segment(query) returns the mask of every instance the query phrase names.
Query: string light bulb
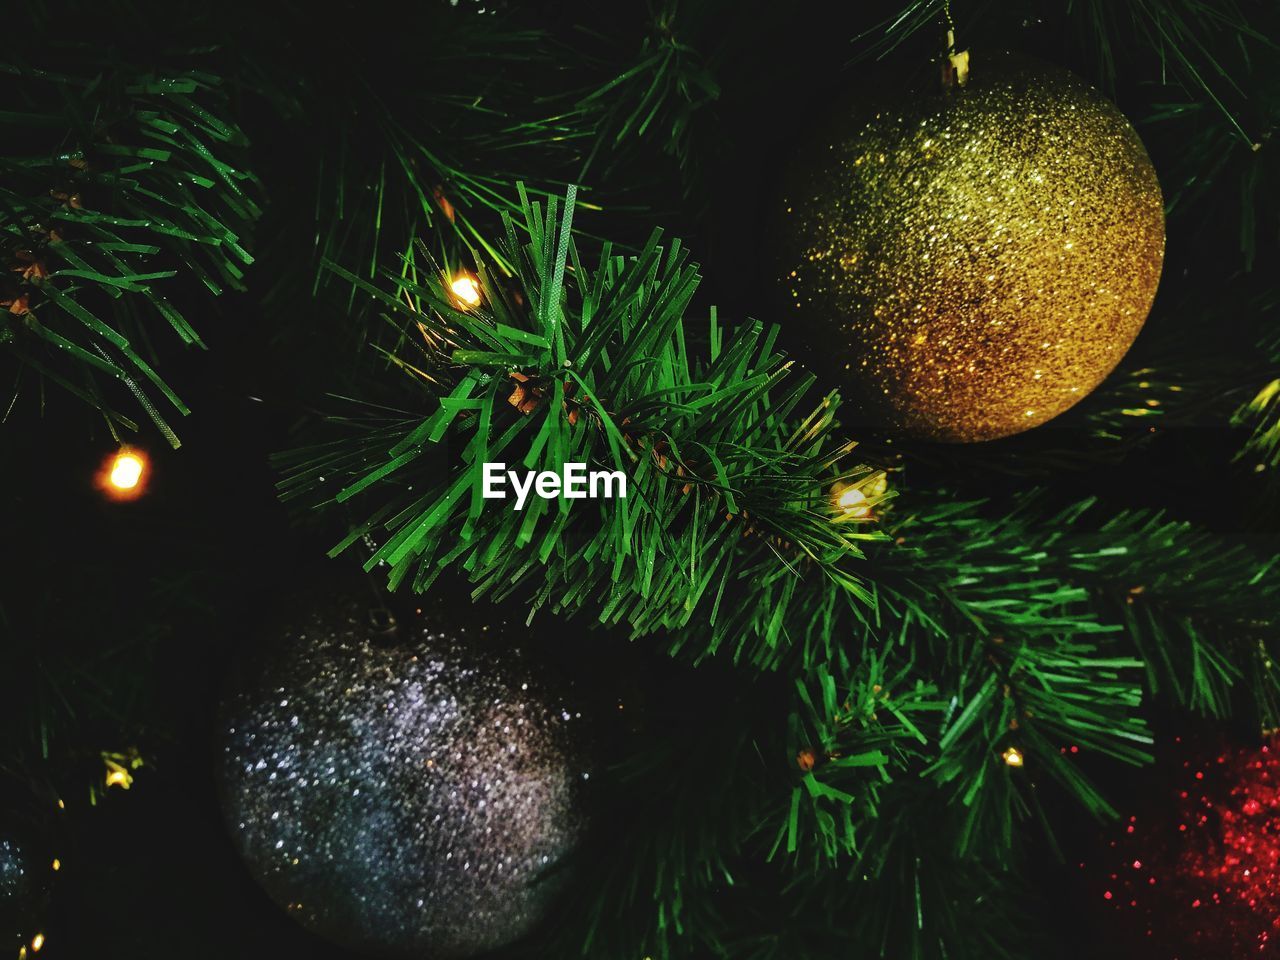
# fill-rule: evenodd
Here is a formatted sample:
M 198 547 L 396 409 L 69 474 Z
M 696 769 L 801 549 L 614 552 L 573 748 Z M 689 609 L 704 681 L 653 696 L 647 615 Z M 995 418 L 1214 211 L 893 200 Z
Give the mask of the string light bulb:
M 135 448 L 122 447 L 104 461 L 98 477 L 98 485 L 110 498 L 118 500 L 131 500 L 141 496 L 145 490 L 149 469 L 148 459 L 145 453 Z
M 139 484 L 144 470 L 144 464 L 141 458 L 131 452 L 122 452 L 115 457 L 110 474 L 110 480 L 113 486 L 121 490 L 131 490 Z
M 1010 746 L 1003 751 L 1002 757 L 1006 765 L 1010 767 L 1019 768 L 1024 765 L 1024 757 L 1021 751 L 1014 746 Z
M 37 933 L 33 938 L 31 942 L 31 949 L 32 953 L 36 953 L 40 952 L 44 945 L 46 939 L 43 933 Z
M 61 863 L 60 859 L 55 857 L 52 861 L 51 865 L 51 869 L 55 872 L 60 871 L 61 867 Z
M 126 791 L 130 789 L 134 781 L 133 771 L 143 767 L 145 762 L 135 747 L 123 752 L 113 752 L 103 751 L 102 756 L 105 768 L 104 783 L 107 789 L 118 787 Z
M 480 305 L 482 298 L 479 282 L 475 277 L 468 273 L 463 272 L 454 276 L 450 282 L 450 289 L 458 305 L 463 309 L 470 310 Z
M 878 497 L 882 496 L 887 492 L 888 486 L 887 474 L 882 471 L 873 474 L 864 481 L 861 488 L 868 497 Z
M 860 488 L 851 485 L 835 491 L 835 500 L 837 508 L 846 516 L 858 519 L 868 518 L 871 514 L 871 508 L 866 495 Z

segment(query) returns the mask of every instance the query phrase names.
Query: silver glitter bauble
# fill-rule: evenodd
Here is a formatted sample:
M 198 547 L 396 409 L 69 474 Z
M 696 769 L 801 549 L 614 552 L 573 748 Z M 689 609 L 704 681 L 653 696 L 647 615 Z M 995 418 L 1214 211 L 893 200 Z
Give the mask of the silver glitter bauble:
M 21 956 L 24 948 L 28 948 L 33 937 L 41 934 L 52 871 L 47 861 L 41 863 L 30 842 L 18 839 L 16 834 L 5 829 L 4 816 L 0 814 L 0 956 Z M 30 831 L 18 830 L 26 838 Z
M 11 901 L 24 896 L 28 893 L 30 885 L 27 862 L 22 847 L 16 840 L 0 837 L 0 901 Z
M 971 442 L 1008 436 L 1048 421 L 1087 396 L 1119 362 L 1140 331 L 1153 303 L 1165 250 L 1161 187 L 1138 134 L 1116 107 L 1072 73 L 1033 60 L 975 53 L 966 86 L 915 93 L 861 89 L 798 138 L 796 156 L 784 174 L 769 233 L 784 322 L 798 326 L 816 364 L 833 377 L 866 423 L 901 434 L 940 441 Z
M 65 841 L 58 823 L 58 798 L 51 785 L 40 775 L 29 771 L 17 772 L 0 767 L 0 864 L 0 957 L 37 953 L 34 944 L 43 945 L 54 881 L 62 863 L 57 857 L 66 855 Z
M 376 629 L 361 604 L 315 615 L 245 667 L 223 707 L 220 780 L 225 814 L 241 856 L 271 897 L 304 925 L 337 942 L 372 952 L 430 958 L 469 957 L 521 938 L 543 917 L 564 875 L 560 868 L 582 831 L 581 793 L 588 772 L 582 719 L 512 650 L 493 651 L 489 631 L 430 614 L 400 625 L 393 640 Z
M 0 836 L 0 946 L 11 956 L 25 946 L 26 937 L 30 935 L 28 918 L 31 887 L 30 866 L 22 846 L 12 838 Z

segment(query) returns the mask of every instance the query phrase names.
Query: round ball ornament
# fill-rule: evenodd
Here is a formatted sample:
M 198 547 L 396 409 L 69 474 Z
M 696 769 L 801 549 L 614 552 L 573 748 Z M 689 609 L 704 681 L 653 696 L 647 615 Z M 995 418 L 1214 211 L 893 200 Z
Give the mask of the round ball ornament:
M 1259 744 L 1241 745 L 1176 740 L 1167 745 L 1155 771 L 1157 787 L 1136 812 L 1108 831 L 1109 837 L 1095 855 L 1079 864 L 1090 904 L 1108 939 L 1120 949 L 1117 955 L 1195 960 L 1274 956 L 1280 940 L 1280 738 L 1273 734 Z
M 1114 368 L 1135 339 L 1151 307 L 1164 259 L 1164 222 L 1161 189 L 1147 154 L 1134 129 L 1114 105 L 1072 73 L 1031 59 L 975 56 L 965 85 L 945 85 L 926 93 L 883 97 L 860 90 L 804 136 L 774 207 L 774 263 L 784 322 L 796 324 L 817 365 L 835 377 L 869 425 L 919 438 L 952 442 L 980 441 L 1011 435 L 1047 421 L 1082 399 Z
M 28 868 L 22 844 L 16 839 L 0 836 L 0 901 L 6 902 L 26 895 L 29 889 Z
M 56 794 L 43 779 L 0 769 L 0 785 L 5 799 L 0 804 L 0 955 L 19 956 L 33 952 L 33 944 L 43 945 L 55 878 L 61 866 Z
M 15 951 L 20 950 L 29 936 L 31 901 L 33 893 L 35 866 L 31 861 L 25 846 L 20 840 L 6 832 L 0 832 L 0 932 L 3 936 L 6 948 Z
M 545 915 L 565 874 L 565 861 L 583 830 L 582 793 L 589 772 L 582 718 L 519 652 L 493 645 L 495 631 L 436 613 L 421 614 L 388 633 L 366 605 L 352 603 L 311 616 L 242 667 L 222 708 L 220 781 L 224 813 L 241 856 L 269 896 L 302 924 L 331 940 L 369 953 L 430 958 L 467 958 L 523 937 Z

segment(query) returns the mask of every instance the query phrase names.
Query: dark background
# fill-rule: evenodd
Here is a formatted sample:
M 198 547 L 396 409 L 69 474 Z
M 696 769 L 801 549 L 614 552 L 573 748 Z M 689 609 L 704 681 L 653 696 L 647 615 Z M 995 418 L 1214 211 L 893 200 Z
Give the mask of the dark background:
M 50 957 L 339 956 L 278 913 L 255 886 L 224 835 L 212 772 L 213 708 L 224 667 L 244 644 L 261 642 L 275 620 L 327 591 L 369 592 L 354 558 L 323 559 L 340 534 L 332 519 L 291 515 L 276 498 L 269 454 L 290 447 L 354 374 L 350 323 L 341 303 L 295 303 L 292 312 L 263 309 L 260 293 L 276 284 L 281 263 L 310 256 L 311 210 L 292 182 L 321 126 L 284 130 L 244 76 L 240 110 L 271 205 L 257 244 L 272 246 L 250 277 L 251 293 L 186 303 L 210 350 L 181 352 L 158 340 L 162 369 L 195 412 L 177 425 L 184 447 L 174 452 L 146 429 L 133 441 L 152 457 L 151 488 L 137 503 L 106 502 L 92 478 L 116 444 L 87 410 L 55 391 L 21 396 L 0 433 L 5 519 L 1 594 L 7 629 L 34 652 L 13 682 L 50 706 L 61 741 L 138 746 L 149 760 L 130 792 L 113 791 L 90 812 L 84 783 L 101 772 L 93 751 L 56 775 L 69 809 L 58 842 L 66 849 L 48 924 Z M 642 237 L 656 221 L 684 239 L 705 266 L 701 305 L 717 303 L 724 318 L 772 317 L 761 257 L 761 203 L 796 130 L 839 88 L 929 70 L 935 35 L 928 30 L 887 57 L 887 66 L 850 60 L 863 45 L 851 42 L 893 4 L 744 4 L 706 29 L 721 51 L 722 98 L 709 111 L 700 167 L 686 183 L 668 158 L 654 156 L 615 177 L 658 213 L 605 212 L 584 225 L 620 239 Z M 1237 446 L 1218 425 L 1184 425 L 1132 447 L 1099 445 L 1081 424 L 1064 418 L 1024 436 L 971 448 L 914 448 L 904 484 L 944 484 L 963 496 L 1007 497 L 1046 472 L 1033 464 L 1044 450 L 1074 451 L 1069 467 L 1054 463 L 1053 484 L 1065 499 L 1095 491 L 1111 504 L 1165 507 L 1222 532 L 1269 533 L 1267 518 L 1243 512 L 1257 481 L 1227 465 Z M 727 666 L 676 670 L 655 645 L 542 618 L 532 638 L 604 716 L 622 699 L 638 705 L 637 719 L 614 723 L 601 734 L 605 756 L 624 756 L 634 735 L 677 738 L 689 724 L 776 696 L 768 682 L 749 692 Z M 243 17 L 246 46 L 319 70 L 375 61 L 412 75 L 415 59 L 432 55 L 429 40 L 399 25 L 400 7 L 366 3 L 321 16 L 278 16 L 239 5 L 211 10 L 183 4 L 155 6 L 150 30 L 123 39 L 137 50 L 176 36 L 192 37 L 220 17 Z M 1186 304 L 1235 297 L 1254 285 L 1210 208 L 1171 221 L 1164 279 L 1138 355 L 1166 324 L 1186 323 Z M 1069 67 L 1096 81 L 1098 64 L 1071 19 L 1042 22 L 1013 4 L 970 8 L 957 4 L 957 15 L 972 17 L 960 40 L 975 52 L 1010 47 Z M 1067 953 L 1137 955 L 1104 923 L 1074 879 L 1075 862 L 1059 863 L 1041 843 L 1033 856 Z M 643 36 L 644 9 L 638 5 L 547 3 L 512 13 L 582 41 L 584 24 L 618 37 Z M 1147 52 L 1116 51 L 1125 68 L 1113 98 L 1136 120 L 1152 99 L 1142 82 L 1159 75 Z M 1161 770 L 1133 771 L 1097 770 L 1124 811 L 1158 804 Z M 1056 811 L 1059 842 L 1069 862 L 1089 855 L 1100 829 L 1069 808 Z M 1252 342 L 1254 319 L 1243 312 L 1204 337 L 1208 357 L 1232 357 L 1235 343 Z M 1175 166 L 1180 141 L 1157 126 L 1139 125 L 1158 172 Z M 625 812 L 603 805 L 589 856 L 605 857 Z M 78 9 L 70 30 L 122 39 Z M 1157 732 L 1199 725 L 1151 706 Z M 52 681 L 47 662 L 76 663 Z M 871 437 L 869 456 L 885 450 Z

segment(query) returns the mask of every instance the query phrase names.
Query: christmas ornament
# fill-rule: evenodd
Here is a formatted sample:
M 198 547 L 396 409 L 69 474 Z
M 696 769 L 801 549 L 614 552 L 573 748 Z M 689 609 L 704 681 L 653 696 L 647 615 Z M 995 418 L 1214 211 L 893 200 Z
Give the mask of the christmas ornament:
M 455 301 L 455 305 L 464 310 L 473 310 L 481 304 L 482 296 L 479 282 L 474 276 L 461 271 L 450 280 L 449 287 Z
M 96 484 L 108 498 L 116 500 L 132 500 L 141 497 L 146 490 L 149 471 L 148 461 L 144 452 L 138 449 L 129 447 L 122 447 L 103 461 L 96 478 Z
M 245 667 L 223 707 L 220 779 L 224 811 L 240 854 L 271 897 L 306 926 L 338 942 L 367 951 L 437 958 L 469 957 L 522 937 L 545 914 L 563 875 L 562 868 L 583 827 L 581 792 L 589 775 L 582 719 L 518 652 L 494 646 L 495 632 L 431 612 L 400 623 L 392 640 L 369 618 L 366 605 L 350 604 L 314 615 Z
M 0 838 L 0 898 L 7 900 L 26 894 L 29 887 L 25 857 L 20 843 L 14 839 Z
M 1117 921 L 1120 936 L 1131 935 L 1142 955 L 1183 960 L 1221 960 L 1228 957 L 1271 956 L 1280 944 L 1280 737 L 1260 747 L 1221 749 L 1202 757 L 1177 740 L 1178 759 L 1169 802 L 1148 815 L 1127 817 L 1099 860 L 1080 864 L 1089 878 L 1089 896 Z
M 42 949 L 46 938 L 44 927 L 55 875 L 62 867 L 54 852 L 57 848 L 56 797 L 49 786 L 38 779 L 0 769 L 0 957 L 22 956 Z
M 31 953 L 37 953 L 43 948 L 46 938 L 38 915 L 44 912 L 48 894 L 48 878 L 43 875 L 48 871 L 36 862 L 27 846 L 12 836 L 0 836 L 0 931 L 9 956 L 16 956 L 23 960 Z
M 1139 332 L 1152 304 L 1163 261 L 1164 226 L 1161 190 L 1145 150 L 1132 126 L 1109 101 L 1066 70 L 1011 56 L 973 56 L 966 84 L 918 95 L 881 97 L 862 88 L 807 135 L 784 177 L 772 232 L 784 323 L 795 322 L 814 359 L 839 381 L 870 424 L 940 441 L 978 441 L 1010 435 L 1043 423 L 1082 399 L 1116 366 Z

